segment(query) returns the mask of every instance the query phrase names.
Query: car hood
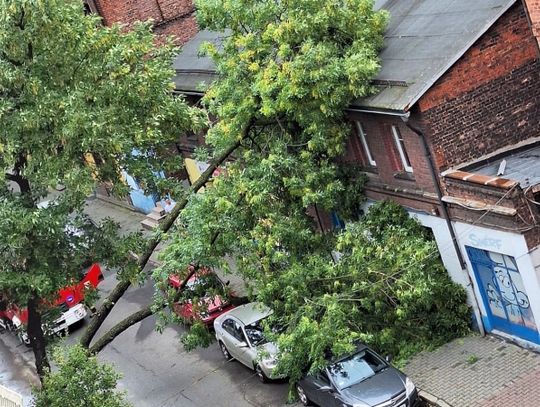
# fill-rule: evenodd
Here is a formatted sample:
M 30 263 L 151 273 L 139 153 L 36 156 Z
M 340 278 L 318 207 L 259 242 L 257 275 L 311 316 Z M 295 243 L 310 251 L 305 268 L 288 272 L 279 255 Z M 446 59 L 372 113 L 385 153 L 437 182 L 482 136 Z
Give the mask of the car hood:
M 257 346 L 257 349 L 258 353 L 262 354 L 263 358 L 264 359 L 268 359 L 273 358 L 276 354 L 277 356 L 278 350 L 276 344 L 272 342 L 268 342 L 261 345 Z
M 405 376 L 395 368 L 390 366 L 365 380 L 341 391 L 342 395 L 345 396 L 347 402 L 353 403 L 357 401 L 365 403 L 371 406 L 374 406 L 387 401 L 401 392 L 405 391 Z

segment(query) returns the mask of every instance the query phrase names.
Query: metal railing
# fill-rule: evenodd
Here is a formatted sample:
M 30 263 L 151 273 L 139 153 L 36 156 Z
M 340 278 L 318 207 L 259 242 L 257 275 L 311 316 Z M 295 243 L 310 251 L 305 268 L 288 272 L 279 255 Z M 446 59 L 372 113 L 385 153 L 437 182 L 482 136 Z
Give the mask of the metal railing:
M 0 386 L 0 407 L 23 407 L 23 397 L 19 394 L 1 385 Z

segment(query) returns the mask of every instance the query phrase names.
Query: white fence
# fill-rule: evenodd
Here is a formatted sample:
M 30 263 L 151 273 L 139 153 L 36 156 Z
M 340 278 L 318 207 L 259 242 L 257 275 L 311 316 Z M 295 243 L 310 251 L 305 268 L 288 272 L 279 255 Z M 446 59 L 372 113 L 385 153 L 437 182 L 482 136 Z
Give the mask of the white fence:
M 15 392 L 0 385 L 0 407 L 23 407 L 23 400 L 22 396 Z

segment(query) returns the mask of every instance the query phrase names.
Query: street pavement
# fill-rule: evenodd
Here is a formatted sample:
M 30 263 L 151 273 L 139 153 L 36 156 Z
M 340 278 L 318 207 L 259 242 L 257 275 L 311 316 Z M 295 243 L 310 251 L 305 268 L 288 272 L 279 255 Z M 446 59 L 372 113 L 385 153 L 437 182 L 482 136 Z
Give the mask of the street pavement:
M 237 362 L 224 360 L 216 344 L 212 344 L 209 348 L 185 352 L 179 338 L 185 331 L 184 327 L 176 325 L 166 326 L 161 333 L 156 331 L 156 317 L 150 317 L 135 325 L 119 336 L 99 354 L 100 360 L 110 363 L 124 376 L 119 382 L 119 388 L 126 391 L 128 400 L 136 407 L 204 407 L 212 405 L 227 407 L 281 407 L 286 405 L 288 386 L 285 382 L 262 384 L 251 370 Z M 19 344 L 16 337 L 8 332 L 0 334 L 0 383 L 22 394 L 29 404 L 30 385 L 39 383 L 33 371 L 33 355 L 29 348 Z M 95 220 L 109 216 L 119 223 L 123 232 L 141 231 L 140 222 L 145 216 L 107 202 L 90 199 L 85 210 Z M 148 304 L 155 291 L 150 281 L 143 286 L 132 286 L 116 305 L 100 332 L 112 326 L 126 316 Z M 105 269 L 105 280 L 99 285 L 100 297 L 105 297 L 116 284 L 115 272 Z M 80 327 L 64 340 L 67 345 L 76 343 L 84 328 Z
M 405 373 L 409 375 L 418 387 L 439 399 L 439 404 L 444 407 L 448 405 L 458 407 L 540 407 L 540 355 L 499 338 L 490 336 L 471 336 L 455 340 L 431 352 L 422 352 L 411 359 L 404 369 Z
M 166 326 L 161 333 L 156 332 L 156 317 L 151 317 L 135 325 L 118 337 L 100 353 L 99 358 L 105 362 L 112 363 L 123 376 L 118 386 L 127 392 L 128 400 L 136 407 L 204 407 L 212 405 L 223 407 L 272 407 L 285 406 L 288 387 L 286 383 L 261 384 L 252 371 L 237 362 L 224 360 L 217 346 L 213 343 L 209 348 L 186 352 L 179 339 L 185 331 L 185 327 L 174 325 Z M 535 407 L 540 405 L 540 355 L 495 337 L 470 336 L 453 341 L 432 352 L 423 352 L 411 359 L 404 369 L 420 389 L 432 395 L 441 407 Z M 0 336 L 0 383 L 29 397 L 31 384 L 38 384 L 33 370 L 33 355 L 29 349 L 19 344 L 15 336 L 3 332 Z M 139 231 L 143 215 L 98 199 L 90 199 L 85 211 L 96 220 L 108 216 L 120 223 L 123 232 Z M 118 303 L 102 328 L 101 332 L 134 311 L 148 304 L 155 290 L 150 281 L 143 286 L 131 287 Z M 114 271 L 105 270 L 105 279 L 99 288 L 101 297 L 107 295 L 116 283 Z M 78 329 L 65 340 L 67 344 L 75 344 L 84 329 Z

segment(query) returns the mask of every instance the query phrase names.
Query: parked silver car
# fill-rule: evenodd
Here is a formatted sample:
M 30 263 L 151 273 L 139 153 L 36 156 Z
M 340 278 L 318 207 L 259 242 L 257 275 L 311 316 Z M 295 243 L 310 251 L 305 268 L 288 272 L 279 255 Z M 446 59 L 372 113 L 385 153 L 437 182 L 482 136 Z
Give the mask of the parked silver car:
M 263 334 L 263 329 L 261 325 L 261 321 L 273 313 L 270 309 L 259 303 L 254 302 L 237 307 L 219 316 L 214 322 L 214 327 L 217 341 L 224 356 L 227 360 L 234 358 L 248 367 L 254 370 L 261 381 L 265 382 L 269 379 L 274 379 L 278 378 L 272 373 L 277 363 L 276 357 L 277 351 L 275 344 L 266 341 Z

